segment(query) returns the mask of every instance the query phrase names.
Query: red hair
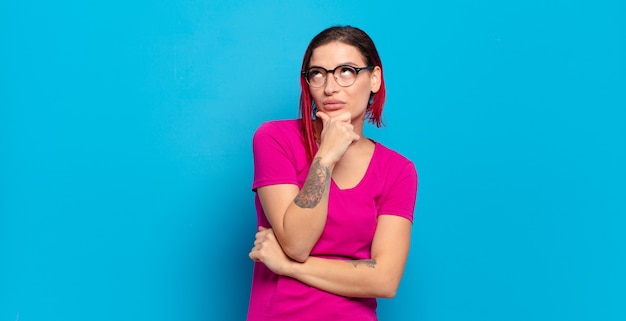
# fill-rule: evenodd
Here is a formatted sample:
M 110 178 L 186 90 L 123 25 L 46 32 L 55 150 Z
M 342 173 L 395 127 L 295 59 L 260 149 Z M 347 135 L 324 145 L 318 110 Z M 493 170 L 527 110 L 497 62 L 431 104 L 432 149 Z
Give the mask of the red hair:
M 320 46 L 327 44 L 334 41 L 338 41 L 356 47 L 365 58 L 367 65 L 372 66 L 377 66 L 381 69 L 380 82 L 380 87 L 377 93 L 372 93 L 373 97 L 373 102 L 368 107 L 366 118 L 377 127 L 383 126 L 382 117 L 382 113 L 386 95 L 386 91 L 382 69 L 382 62 L 375 46 L 371 38 L 363 31 L 357 28 L 349 26 L 335 26 L 327 29 L 315 36 L 311 41 L 305 52 L 301 71 L 305 71 L 309 66 L 313 50 Z M 316 152 L 317 147 L 315 139 L 315 130 L 312 117 L 312 98 L 309 90 L 309 86 L 301 72 L 300 82 L 301 86 L 301 91 L 299 107 L 300 111 L 300 128 L 307 153 L 307 159 L 311 161 Z

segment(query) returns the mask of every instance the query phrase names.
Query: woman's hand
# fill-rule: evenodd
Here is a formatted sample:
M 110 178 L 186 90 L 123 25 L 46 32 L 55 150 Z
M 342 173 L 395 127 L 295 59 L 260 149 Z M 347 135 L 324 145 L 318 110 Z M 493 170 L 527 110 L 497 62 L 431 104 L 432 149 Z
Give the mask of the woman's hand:
M 334 164 L 339 161 L 350 145 L 356 142 L 360 139 L 360 136 L 354 132 L 354 127 L 351 123 L 351 114 L 348 112 L 344 112 L 332 117 L 323 112 L 319 112 L 315 115 L 322 120 L 323 126 L 320 139 L 320 147 L 317 155 L 325 156 L 330 163 Z
M 254 245 L 249 254 L 249 257 L 254 261 L 263 263 L 273 272 L 280 275 L 287 275 L 290 267 L 295 262 L 286 256 L 277 240 L 272 229 L 259 226 Z

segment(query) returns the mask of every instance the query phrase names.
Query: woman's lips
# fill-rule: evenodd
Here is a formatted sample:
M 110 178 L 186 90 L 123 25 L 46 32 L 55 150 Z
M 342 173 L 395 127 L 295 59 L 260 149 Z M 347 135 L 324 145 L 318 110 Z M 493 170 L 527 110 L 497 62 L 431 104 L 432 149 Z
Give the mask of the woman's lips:
M 325 100 L 323 103 L 325 109 L 330 110 L 334 110 L 342 108 L 345 104 L 345 102 L 339 100 L 329 99 L 330 100 Z

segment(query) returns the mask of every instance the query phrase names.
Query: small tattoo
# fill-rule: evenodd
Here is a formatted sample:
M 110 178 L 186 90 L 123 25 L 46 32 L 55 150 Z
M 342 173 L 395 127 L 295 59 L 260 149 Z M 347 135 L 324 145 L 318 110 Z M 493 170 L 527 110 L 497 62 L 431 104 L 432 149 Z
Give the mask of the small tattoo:
M 359 266 L 360 265 L 364 265 L 371 268 L 375 268 L 376 264 L 377 264 L 376 259 L 365 259 L 363 260 L 348 260 L 345 262 L 351 263 L 355 268 Z
M 301 208 L 313 208 L 319 204 L 330 181 L 330 168 L 320 165 L 320 158 L 314 158 L 305 183 L 302 189 L 294 200 L 294 203 Z

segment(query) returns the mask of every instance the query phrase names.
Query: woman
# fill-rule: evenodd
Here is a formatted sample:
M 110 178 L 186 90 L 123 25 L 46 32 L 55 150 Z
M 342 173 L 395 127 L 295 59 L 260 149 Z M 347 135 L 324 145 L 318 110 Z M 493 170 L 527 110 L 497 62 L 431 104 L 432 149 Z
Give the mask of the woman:
M 265 320 L 376 320 L 376 298 L 392 298 L 396 293 L 408 254 L 417 186 L 417 175 L 413 163 L 399 154 L 370 139 L 363 137 L 363 129 L 366 119 L 380 127 L 385 94 L 382 64 L 374 44 L 368 35 L 359 29 L 347 26 L 326 28 L 312 40 L 304 55 L 301 79 L 300 119 L 275 121 L 262 124 L 254 135 L 253 144 L 255 170 L 253 188 L 256 192 L 256 203 L 259 230 L 249 256 L 255 263 L 248 317 L 248 321 Z

